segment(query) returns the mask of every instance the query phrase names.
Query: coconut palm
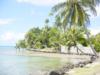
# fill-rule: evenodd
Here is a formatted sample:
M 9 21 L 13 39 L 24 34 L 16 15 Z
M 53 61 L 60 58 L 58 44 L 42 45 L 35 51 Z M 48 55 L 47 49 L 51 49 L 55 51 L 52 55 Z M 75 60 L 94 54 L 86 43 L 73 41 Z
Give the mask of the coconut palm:
M 53 48 L 57 49 L 57 51 L 60 46 L 60 39 L 61 41 L 60 37 L 60 33 L 59 29 L 55 27 L 51 27 L 51 28 L 49 32 L 49 45 Z
M 25 40 L 19 40 L 16 44 L 16 48 L 20 49 L 21 48 L 27 48 L 27 46 Z
M 65 29 L 66 27 L 69 28 L 67 27 L 71 28 L 72 26 L 76 27 L 77 26 L 83 26 L 86 32 L 86 33 L 88 40 L 89 40 L 89 35 L 87 31 L 87 25 L 90 24 L 89 13 L 90 12 L 91 12 L 96 15 L 96 8 L 95 10 L 96 4 L 97 6 L 100 2 L 100 0 L 67 0 L 64 2 L 60 3 L 56 5 L 52 8 L 53 13 L 56 13 L 56 16 L 60 16 L 62 19 L 62 25 Z M 91 44 L 90 40 L 89 42 L 90 44 L 90 46 L 92 49 L 95 55 L 97 55 L 92 45 Z
M 59 31 L 63 32 L 64 33 L 66 29 L 65 26 L 62 25 L 61 18 L 60 16 L 56 16 L 55 19 L 54 26 L 59 29 Z
M 79 27 L 76 28 L 72 27 L 72 28 L 67 30 L 65 34 L 66 42 L 67 47 L 68 46 L 69 53 L 70 51 L 71 46 L 72 47 L 77 48 L 77 52 L 78 54 L 79 52 L 78 51 L 82 52 L 80 53 L 85 53 L 80 49 L 78 48 L 78 44 L 82 44 L 83 46 L 87 46 L 88 44 L 88 43 L 84 35 L 84 31 L 83 28 L 79 28 Z
M 39 33 L 40 35 L 41 30 L 38 28 L 34 28 L 30 29 L 27 33 L 26 32 L 25 39 L 27 43 L 29 48 L 34 48 L 35 43 L 36 44 L 38 37 Z
M 91 40 L 93 45 L 94 45 L 95 50 L 98 52 L 100 52 L 100 33 L 96 34 L 95 36 L 91 36 Z
M 48 26 L 49 20 L 50 19 L 46 19 L 45 22 L 45 27 L 43 27 L 40 35 L 41 41 L 43 45 L 44 49 L 46 47 L 49 47 L 49 32 L 51 28 L 51 27 Z

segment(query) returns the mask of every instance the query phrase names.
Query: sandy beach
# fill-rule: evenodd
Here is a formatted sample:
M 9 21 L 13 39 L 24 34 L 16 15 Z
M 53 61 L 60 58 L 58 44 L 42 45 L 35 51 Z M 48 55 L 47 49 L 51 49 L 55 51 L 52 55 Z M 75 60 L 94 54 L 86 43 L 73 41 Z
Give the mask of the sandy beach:
M 20 54 L 20 55 L 24 55 L 27 56 L 25 55 L 30 56 L 38 56 L 51 57 L 55 57 L 63 59 L 72 59 L 73 63 L 74 62 L 77 60 L 78 62 L 79 59 L 83 60 L 87 61 L 85 60 L 90 60 L 90 56 L 86 55 L 71 55 L 73 54 L 70 55 L 66 54 L 54 53 L 50 53 L 38 52 L 30 51 L 26 51 L 21 53 Z M 100 59 L 99 57 L 96 61 L 91 64 L 87 64 L 84 68 L 77 68 L 73 69 L 68 72 L 69 75 L 100 75 Z M 67 75 L 66 73 L 65 75 Z M 74 59 L 76 60 L 73 60 Z
M 86 60 L 90 59 L 90 56 L 88 55 L 82 55 L 68 54 L 58 53 L 54 53 L 42 52 L 28 51 L 23 51 L 21 52 L 17 52 L 17 55 L 32 56 L 38 56 L 51 57 L 55 57 L 62 58 L 66 58 L 79 59 L 88 59 Z
M 100 55 L 99 53 L 99 58 L 97 60 L 90 64 L 87 64 L 85 67 L 81 68 L 75 68 L 66 73 L 65 75 L 100 75 Z

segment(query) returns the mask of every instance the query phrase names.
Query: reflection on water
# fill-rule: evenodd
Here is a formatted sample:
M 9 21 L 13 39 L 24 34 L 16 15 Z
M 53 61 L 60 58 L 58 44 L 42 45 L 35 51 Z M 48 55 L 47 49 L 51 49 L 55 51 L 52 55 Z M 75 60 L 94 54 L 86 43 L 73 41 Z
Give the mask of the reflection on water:
M 8 55 L 2 55 L 4 54 L 0 55 L 0 75 L 41 75 L 41 72 L 49 70 L 54 69 L 61 66 L 62 64 L 62 60 L 61 62 L 60 58 L 54 58 L 42 57 L 38 57 L 26 56 L 22 56 Z M 0 48 L 0 51 L 1 53 L 5 53 L 6 52 L 7 54 L 6 49 L 8 51 L 8 53 L 13 52 L 14 52 L 14 48 L 9 49 L 11 48 Z

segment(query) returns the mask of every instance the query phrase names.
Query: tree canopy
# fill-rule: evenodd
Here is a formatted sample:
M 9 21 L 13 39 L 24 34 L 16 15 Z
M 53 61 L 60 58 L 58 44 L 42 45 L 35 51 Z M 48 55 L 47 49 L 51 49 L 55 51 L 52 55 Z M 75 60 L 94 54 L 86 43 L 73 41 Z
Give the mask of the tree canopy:
M 95 37 L 96 40 L 92 42 L 90 40 L 89 33 L 87 28 L 87 25 L 91 24 L 90 23 L 90 13 L 88 12 L 94 13 L 92 14 L 96 15 L 96 8 L 95 8 L 98 4 L 99 6 L 100 0 L 67 0 L 63 2 L 56 5 L 52 8 L 52 14 L 56 15 L 55 16 L 55 21 L 53 25 L 53 26 L 49 27 L 51 26 L 48 25 L 50 21 L 48 20 L 50 19 L 46 19 L 45 22 L 45 26 L 42 28 L 33 28 L 29 30 L 26 34 L 24 39 L 23 39 L 25 44 L 23 44 L 22 40 L 17 43 L 17 46 L 21 46 L 23 49 L 23 46 L 27 48 L 53 48 L 57 49 L 62 45 L 68 46 L 70 48 L 72 46 L 77 46 L 77 44 L 82 44 L 84 46 L 88 46 L 86 45 L 90 44 L 90 46 L 93 50 L 96 56 L 96 53 L 92 45 L 94 43 L 95 43 L 94 46 L 97 51 L 98 51 L 98 48 L 96 46 L 100 43 L 97 43 L 99 36 L 99 35 Z M 87 37 L 85 35 L 86 33 Z

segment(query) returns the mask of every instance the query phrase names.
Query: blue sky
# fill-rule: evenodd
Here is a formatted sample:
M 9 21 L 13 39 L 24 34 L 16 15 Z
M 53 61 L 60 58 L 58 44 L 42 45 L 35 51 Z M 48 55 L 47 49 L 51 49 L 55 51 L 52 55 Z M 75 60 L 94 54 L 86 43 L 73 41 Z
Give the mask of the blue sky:
M 44 26 L 44 22 L 47 17 L 48 19 L 48 14 L 49 14 L 52 7 L 54 5 L 57 3 L 58 3 L 58 0 L 0 0 L 0 45 L 15 45 L 15 42 L 18 40 L 23 38 L 25 34 L 25 32 L 27 32 L 30 28 L 35 27 L 42 27 Z M 91 29 L 92 34 L 98 34 L 96 33 L 100 32 L 100 25 L 99 27 L 100 21 L 99 23 L 100 17 L 100 7 L 98 7 L 100 6 L 96 7 L 98 14 L 98 15 L 94 17 L 93 15 L 91 18 L 91 26 L 89 26 L 90 31 Z M 60 2 L 63 0 L 59 0 L 59 2 Z

